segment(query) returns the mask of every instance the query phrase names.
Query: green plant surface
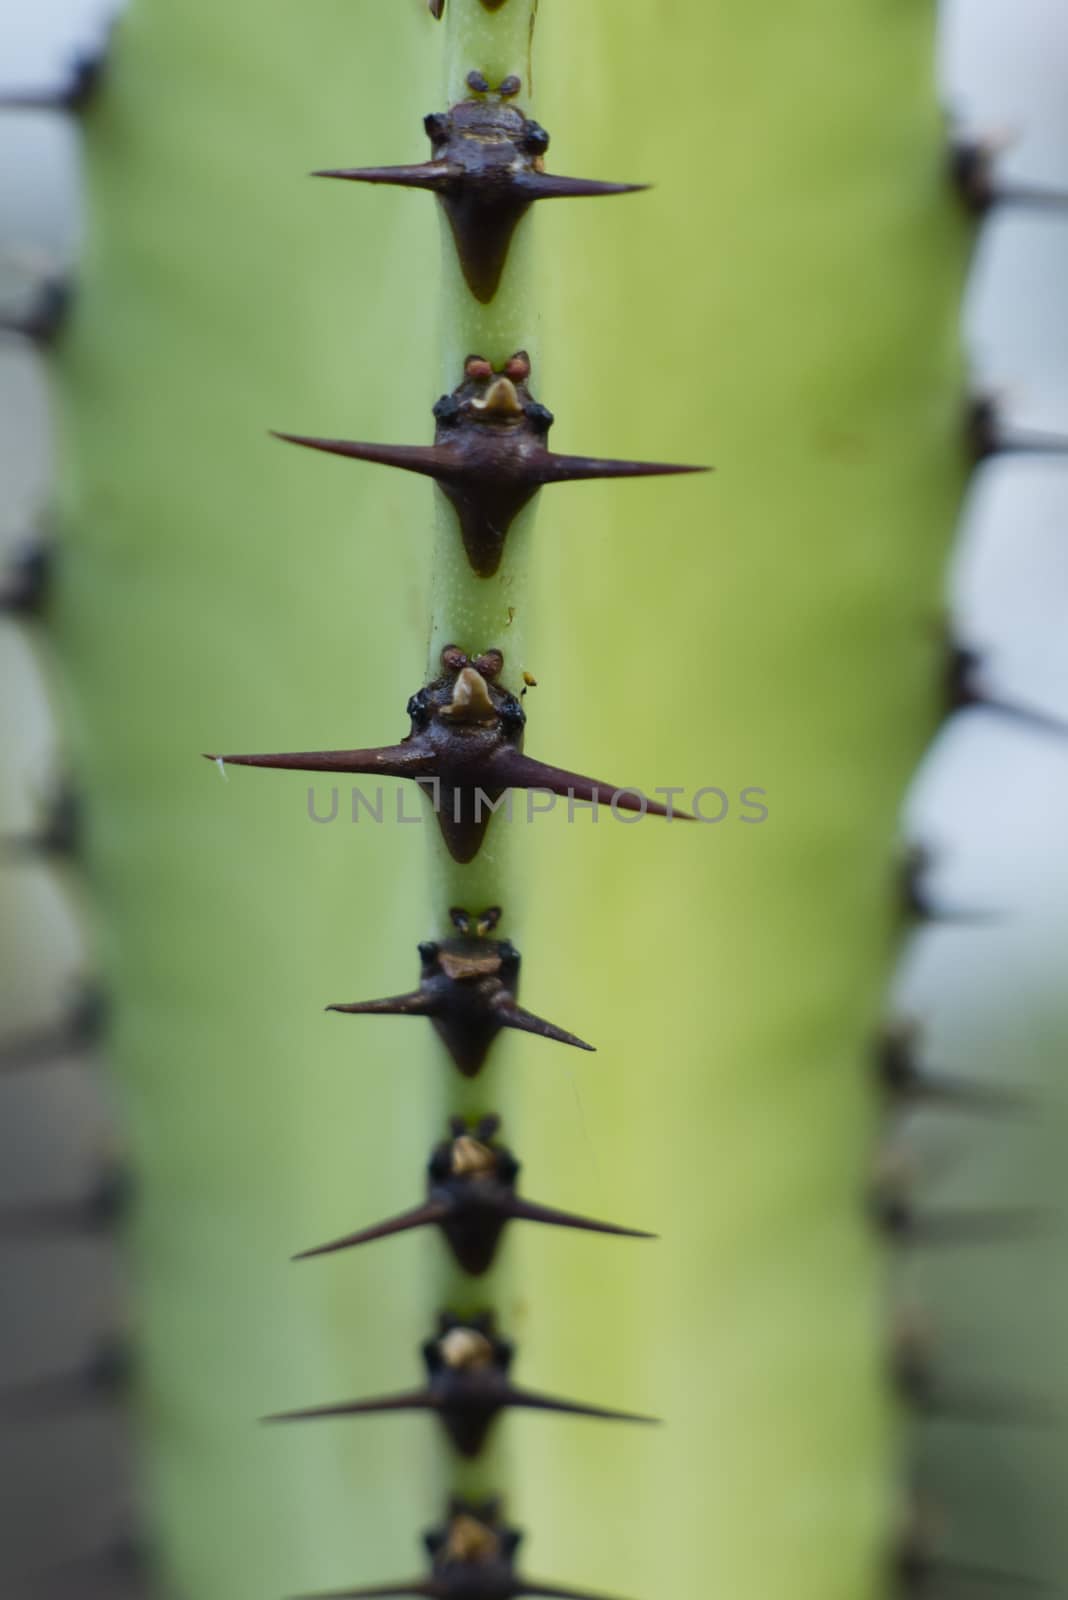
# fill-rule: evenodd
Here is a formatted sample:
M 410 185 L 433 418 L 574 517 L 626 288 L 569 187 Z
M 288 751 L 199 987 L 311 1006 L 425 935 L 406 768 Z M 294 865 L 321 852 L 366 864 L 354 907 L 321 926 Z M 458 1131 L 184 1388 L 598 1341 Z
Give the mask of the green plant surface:
M 860 1057 L 889 963 L 888 866 L 895 806 L 930 722 L 936 597 L 957 492 L 955 306 L 964 244 L 939 182 L 928 13 L 867 0 L 790 12 L 672 0 L 644 9 L 545 2 L 536 39 L 537 114 L 553 134 L 550 170 L 657 183 L 642 197 L 537 207 L 538 393 L 558 415 L 554 448 L 716 463 L 714 478 L 550 488 L 532 534 L 535 594 L 522 650 L 540 685 L 527 700 L 531 754 L 620 781 L 767 790 L 764 825 L 517 821 L 508 845 L 523 898 L 524 1001 L 598 1044 L 597 1056 L 572 1056 L 531 1038 L 501 1040 L 494 1071 L 509 1083 L 508 1137 L 535 1197 L 663 1233 L 656 1246 L 513 1228 L 507 1244 L 521 1382 L 666 1416 L 658 1431 L 531 1415 L 505 1419 L 513 1518 L 529 1530 L 532 1573 L 639 1596 L 670 1592 L 828 1600 L 869 1592 L 892 1507 L 892 1432 L 878 1378 L 879 1266 L 858 1210 L 873 1114 Z M 311 167 L 419 158 L 421 113 L 439 106 L 444 32 L 413 5 L 327 0 L 312 11 L 134 0 L 88 141 L 93 235 L 79 312 L 59 370 L 68 432 L 67 542 L 59 622 L 73 736 L 93 805 L 92 862 L 104 965 L 120 998 L 114 1055 L 144 1189 L 130 1250 L 145 1363 L 139 1411 L 150 1468 L 149 1498 L 176 1593 L 234 1600 L 397 1577 L 417 1569 L 416 1531 L 437 1515 L 441 1452 L 425 1416 L 259 1429 L 261 1412 L 409 1385 L 442 1257 L 437 1240 L 413 1236 L 294 1268 L 287 1254 L 414 1202 L 446 1093 L 440 1054 L 420 1022 L 321 1016 L 322 1004 L 409 988 L 431 916 L 421 827 L 310 823 L 304 778 L 210 771 L 199 753 L 393 741 L 422 669 L 433 537 L 430 488 L 415 478 L 288 449 L 265 438 L 267 426 L 365 438 L 424 440 L 436 392 L 437 223 L 427 196 L 306 183 Z
M 929 16 L 876 3 L 771 10 L 674 2 L 623 19 L 613 7 L 543 8 L 538 66 L 541 113 L 576 171 L 657 184 L 634 205 L 545 220 L 538 248 L 553 261 L 551 400 L 560 420 L 556 447 L 714 461 L 716 476 L 658 487 L 582 486 L 541 522 L 543 595 L 530 654 L 541 697 L 529 714 L 553 733 L 554 759 L 646 783 L 720 784 L 733 798 L 727 820 L 699 829 L 611 823 L 538 830 L 528 865 L 541 889 L 526 937 L 567 1018 L 600 1046 L 580 1067 L 581 1122 L 570 1083 L 524 1077 L 521 1115 L 529 1158 L 569 1176 L 563 1199 L 663 1233 L 655 1249 L 610 1254 L 523 1237 L 514 1269 L 526 1292 L 532 1349 L 553 1351 L 539 1375 L 663 1413 L 669 1424 L 654 1438 L 552 1437 L 521 1420 L 512 1434 L 525 1474 L 523 1517 L 556 1537 L 554 1568 L 635 1595 L 669 1592 L 835 1600 L 872 1592 L 897 1493 L 888 1409 L 881 1387 L 881 1262 L 861 1214 L 875 1110 L 865 1070 L 867 1041 L 894 946 L 888 898 L 895 809 L 933 717 L 940 576 L 959 492 L 957 310 L 966 240 L 941 183 Z M 747 784 L 767 789 L 768 821 L 756 827 L 734 820 L 733 796 Z

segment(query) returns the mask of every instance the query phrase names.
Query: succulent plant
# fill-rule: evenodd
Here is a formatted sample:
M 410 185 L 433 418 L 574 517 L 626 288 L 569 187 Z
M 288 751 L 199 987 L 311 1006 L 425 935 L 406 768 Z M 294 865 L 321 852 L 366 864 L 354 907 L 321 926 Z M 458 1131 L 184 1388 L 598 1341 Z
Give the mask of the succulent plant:
M 60 98 L 85 114 L 92 239 L 78 284 L 48 283 L 18 335 L 48 349 L 67 429 L 58 535 L 29 539 L 0 582 L 0 606 L 56 647 L 76 787 L 7 841 L 12 865 L 77 857 L 87 865 L 102 972 L 0 1047 L 0 1073 L 22 1081 L 107 1037 L 131 1146 L 72 1198 L 0 1206 L 0 1233 L 39 1240 L 127 1225 L 133 1334 L 108 1328 L 86 1361 L 0 1395 L 12 1415 L 133 1400 L 150 1466 L 146 1540 L 118 1535 L 74 1580 L 222 1600 L 301 1590 L 485 1600 L 598 1592 L 816 1596 L 1030 1587 L 1048 1569 L 945 1537 L 948 1473 L 915 1468 L 927 1427 L 983 1424 L 1045 1438 L 1060 1413 L 1039 1384 L 947 1366 L 926 1321 L 963 1257 L 1019 1259 L 1057 1226 L 1046 1199 L 927 1197 L 895 1145 L 865 1176 L 875 1100 L 894 1118 L 950 1117 L 993 1138 L 1035 1116 L 1035 1088 L 938 1055 L 893 994 L 873 1073 L 861 1071 L 890 969 L 890 858 L 901 791 L 943 702 L 1057 740 L 1065 718 L 991 674 L 983 652 L 930 626 L 963 477 L 957 312 L 968 239 L 940 184 L 930 17 L 868 5 L 783 14 L 670 0 L 641 12 L 531 0 L 450 0 L 295 14 L 134 0 L 104 76 L 87 57 Z M 930 840 L 916 839 L 903 879 L 911 927 L 981 939 L 1004 909 L 934 893 Z M 967 415 L 978 454 L 1058 453 L 1063 441 L 983 391 Z M 1006 187 L 986 146 L 955 144 L 952 166 L 972 206 L 1032 203 L 1029 184 Z M 257 1428 L 263 1417 L 338 1417 L 331 1428 Z M 520 1529 L 552 1582 L 525 1577 Z M 582 1419 L 653 1420 L 663 1428 L 594 1429 Z M 428 1566 L 401 1583 L 422 1526 Z M 584 776 L 672 779 L 647 791 Z M 907 1461 L 892 1414 L 915 1412 Z M 631 193 L 620 205 L 534 205 Z M 890 1295 L 878 1231 L 895 1246 Z

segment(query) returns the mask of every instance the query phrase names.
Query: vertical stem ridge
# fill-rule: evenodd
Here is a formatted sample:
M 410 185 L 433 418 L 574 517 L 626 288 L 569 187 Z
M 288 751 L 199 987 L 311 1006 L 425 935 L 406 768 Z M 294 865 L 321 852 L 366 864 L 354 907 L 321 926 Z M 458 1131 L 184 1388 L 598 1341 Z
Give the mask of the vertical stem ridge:
M 473 655 L 494 646 L 505 655 L 501 681 L 515 693 L 521 692 L 526 611 L 530 589 L 530 548 L 536 501 L 520 514 L 509 532 L 499 570 L 490 578 L 479 577 L 472 569 L 461 541 L 455 511 L 436 488 L 428 678 L 438 675 L 441 648 L 454 643 Z M 479 353 L 499 368 L 515 350 L 527 349 L 538 375 L 538 337 L 532 298 L 535 272 L 530 214 L 516 228 L 499 288 L 488 305 L 476 301 L 463 277 L 448 222 L 441 216 L 441 288 L 438 348 L 440 390 L 447 394 L 459 383 L 466 356 Z M 444 106 L 466 98 L 468 72 L 480 70 L 492 88 L 512 74 L 523 81 L 518 101 L 530 113 L 531 58 L 536 0 L 506 0 L 498 11 L 488 12 L 480 0 L 448 0 L 444 18 Z M 450 933 L 449 908 L 458 905 L 475 912 L 497 904 L 503 912 L 494 937 L 517 938 L 518 909 L 512 843 L 516 828 L 503 815 L 494 821 L 475 861 L 463 867 L 450 858 L 437 827 L 427 827 L 431 921 L 436 937 Z M 506 1035 L 497 1039 L 489 1061 L 476 1080 L 461 1080 L 440 1048 L 441 1127 L 450 1114 L 500 1114 L 507 1138 L 516 1097 L 509 1088 L 511 1046 Z M 482 1279 L 470 1279 L 445 1254 L 434 1288 L 438 1305 L 464 1311 L 494 1307 L 507 1326 L 516 1297 L 506 1239 L 493 1267 Z M 500 1421 L 477 1461 L 457 1463 L 455 1453 L 442 1447 L 442 1473 L 447 1490 L 477 1497 L 508 1492 L 511 1474 L 506 1425 Z

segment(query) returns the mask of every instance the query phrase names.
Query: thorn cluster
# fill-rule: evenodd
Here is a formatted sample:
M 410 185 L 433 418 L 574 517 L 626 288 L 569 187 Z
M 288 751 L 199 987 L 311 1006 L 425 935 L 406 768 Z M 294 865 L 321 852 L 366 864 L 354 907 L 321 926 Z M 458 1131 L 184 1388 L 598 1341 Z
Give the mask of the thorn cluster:
M 330 1005 L 327 1010 L 349 1014 L 412 1015 L 428 1017 L 462 1075 L 473 1077 L 480 1071 L 495 1037 L 506 1028 L 534 1034 L 591 1052 L 594 1046 L 519 1006 L 516 999 L 520 964 L 520 954 L 510 942 L 462 935 L 442 942 L 427 941 L 419 946 L 421 969 L 419 989 L 381 1000 Z
M 432 478 L 453 506 L 468 559 L 478 577 L 491 578 L 499 568 L 508 532 L 517 516 L 541 488 L 549 484 L 619 478 L 657 477 L 707 471 L 705 467 L 557 454 L 549 450 L 546 439 L 554 421 L 553 413 L 532 398 L 529 387 L 530 361 L 525 351 L 518 351 L 498 370 L 481 355 L 468 356 L 460 384 L 434 404 L 435 440 L 431 446 L 378 444 L 282 433 L 274 435 L 284 441 L 334 455 L 386 465 Z
M 431 1566 L 430 1575 L 405 1582 L 347 1589 L 320 1596 L 316 1600 L 365 1600 L 401 1595 L 426 1596 L 433 1600 L 515 1600 L 522 1596 L 543 1596 L 563 1600 L 607 1600 L 588 1591 L 565 1588 L 527 1579 L 516 1570 L 515 1561 L 523 1534 L 503 1522 L 499 1500 L 474 1501 L 454 1496 L 447 1506 L 445 1523 L 424 1534 L 424 1543 Z
M 651 1423 L 658 1419 L 550 1396 L 513 1385 L 509 1376 L 515 1348 L 497 1333 L 494 1315 L 488 1312 L 466 1319 L 445 1311 L 439 1315 L 437 1333 L 421 1347 L 428 1380 L 424 1387 L 369 1399 L 348 1401 L 277 1414 L 270 1421 L 306 1420 L 414 1410 L 432 1411 L 439 1417 L 454 1449 L 465 1458 L 478 1456 L 500 1411 L 509 1408 L 531 1409 L 606 1420 Z
M 497 292 L 515 230 L 532 204 L 541 199 L 616 195 L 641 190 L 647 186 L 556 176 L 544 172 L 544 157 L 550 142 L 548 133 L 513 102 L 521 89 L 519 77 L 507 76 L 493 91 L 484 75 L 474 70 L 466 79 L 471 95 L 445 112 L 428 114 L 423 123 L 433 151 L 430 160 L 420 164 L 320 170 L 313 175 L 371 184 L 425 189 L 435 194 L 449 222 L 463 276 L 476 300 L 487 305 Z
M 261 754 L 207 754 L 206 759 L 218 763 L 283 770 L 376 775 L 410 779 L 421 786 L 430 799 L 446 846 L 455 861 L 466 864 L 477 855 L 498 802 L 509 789 L 541 791 L 587 803 L 594 801 L 617 809 L 691 821 L 690 815 L 649 800 L 636 788 L 617 786 L 532 759 L 522 753 L 526 718 L 520 699 L 496 682 L 505 662 L 500 650 L 487 651 L 473 660 L 451 644 L 441 652 L 441 675 L 408 699 L 409 732 L 399 744 L 372 748 Z
M 494 1140 L 500 1120 L 491 1114 L 472 1126 L 462 1117 L 451 1118 L 451 1137 L 434 1148 L 427 1170 L 427 1197 L 423 1203 L 387 1220 L 300 1253 L 296 1260 L 330 1254 L 425 1226 L 438 1226 L 458 1265 L 471 1276 L 481 1276 L 492 1266 L 504 1227 L 510 1220 L 524 1220 L 568 1229 L 649 1239 L 651 1234 L 606 1223 L 524 1199 L 516 1191 L 520 1165 L 509 1149 Z

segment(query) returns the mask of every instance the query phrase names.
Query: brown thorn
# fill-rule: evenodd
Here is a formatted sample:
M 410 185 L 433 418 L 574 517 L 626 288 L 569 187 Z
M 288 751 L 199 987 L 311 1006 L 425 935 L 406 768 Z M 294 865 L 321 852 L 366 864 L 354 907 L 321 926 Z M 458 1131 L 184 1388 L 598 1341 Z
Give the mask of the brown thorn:
M 461 170 L 450 163 L 440 162 L 427 162 L 414 164 L 346 169 L 320 169 L 312 172 L 310 176 L 348 181 L 440 191 L 462 178 Z
M 614 787 L 608 784 L 534 759 L 508 747 L 501 747 L 493 756 L 492 777 L 502 788 L 543 789 L 560 796 L 568 796 L 581 801 L 614 804 L 618 809 L 665 817 L 669 815 L 667 807 L 651 800 L 635 788 Z M 673 808 L 670 814 L 672 819 L 696 821 L 692 815 Z
M 525 1390 L 508 1385 L 505 1392 L 504 1405 L 524 1409 L 538 1410 L 605 1420 L 629 1422 L 647 1425 L 661 1425 L 662 1419 L 651 1416 L 604 1408 L 560 1399 L 534 1391 Z
M 509 1000 L 502 1000 L 494 1007 L 503 1027 L 540 1036 L 593 1053 L 596 1048 L 575 1035 L 526 1010 Z
M 668 476 L 707 473 L 716 469 L 705 465 L 662 463 L 610 458 L 599 458 L 546 452 L 537 469 L 542 484 L 599 480 Z
M 312 751 L 253 754 L 220 754 L 204 753 L 204 759 L 217 764 L 297 771 L 370 774 L 380 773 L 384 776 L 403 778 L 419 778 L 427 769 L 427 759 L 411 746 L 399 744 L 392 746 L 351 750 Z
M 318 436 L 303 436 L 270 429 L 270 436 L 279 440 L 324 453 L 393 467 L 436 478 L 448 472 L 453 463 L 450 453 L 436 446 L 408 446 L 330 438 Z
M 430 999 L 420 991 L 413 991 L 406 994 L 362 1002 L 332 1004 L 325 1007 L 326 1011 L 346 1014 L 399 1015 L 432 1016 Z
M 515 1220 L 524 1220 L 547 1225 L 622 1237 L 649 1239 L 659 1238 L 657 1234 L 607 1223 L 563 1210 L 551 1207 L 514 1195 L 505 1202 L 504 1208 L 508 1217 Z
M 449 1215 L 449 1208 L 432 1200 L 383 1222 L 298 1253 L 291 1258 L 294 1262 L 337 1252 L 425 1226 L 439 1223 Z
M 371 1399 L 337 1403 L 267 1415 L 261 1421 L 268 1423 L 338 1418 L 347 1416 L 417 1410 L 435 1410 L 439 1408 L 429 1388 L 401 1392 Z
M 581 179 L 541 172 L 521 172 L 511 175 L 510 184 L 511 191 L 522 201 L 532 201 L 551 198 L 589 198 L 647 191 L 652 186 L 644 183 L 623 183 Z

